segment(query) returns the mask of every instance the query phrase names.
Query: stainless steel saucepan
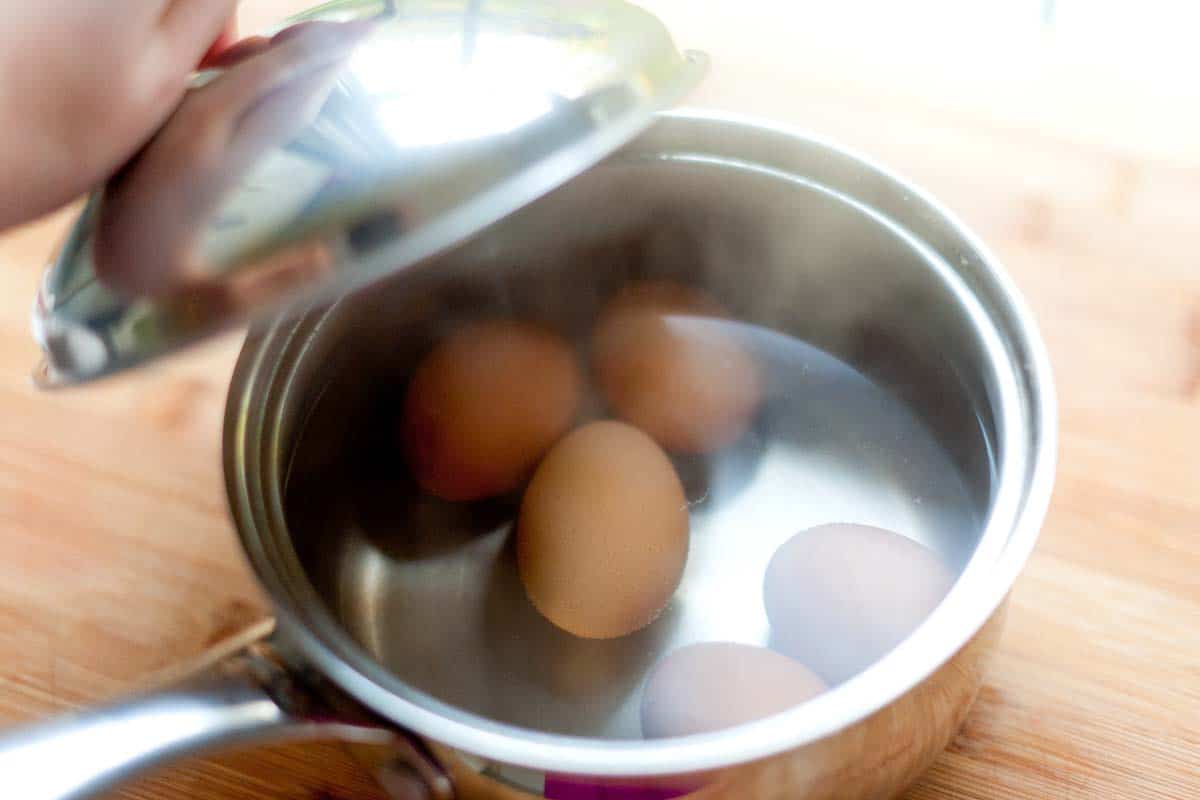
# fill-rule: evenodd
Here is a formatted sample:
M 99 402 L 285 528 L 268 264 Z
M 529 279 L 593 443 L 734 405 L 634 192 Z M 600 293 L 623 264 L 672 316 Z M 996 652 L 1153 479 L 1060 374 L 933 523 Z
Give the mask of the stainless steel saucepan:
M 395 205 L 361 220 L 335 246 L 289 250 L 288 264 L 318 250 L 323 281 L 356 252 L 369 278 L 346 279 L 342 288 L 371 285 L 325 306 L 292 309 L 253 326 L 229 391 L 224 431 L 225 476 L 232 516 L 250 564 L 274 605 L 277 621 L 167 688 L 0 738 L 0 773 L 13 796 L 34 800 L 84 798 L 154 764 L 188 753 L 282 739 L 327 737 L 370 746 L 386 787 L 399 798 L 836 798 L 889 798 L 911 783 L 947 745 L 969 711 L 1002 627 L 1006 598 L 1038 535 L 1053 484 L 1057 420 L 1048 358 L 1029 312 L 995 259 L 954 217 L 919 189 L 839 147 L 766 124 L 695 111 L 648 115 L 648 128 L 593 167 L 604 147 L 578 148 L 574 178 L 524 183 L 532 172 L 504 173 L 540 199 L 474 208 L 477 234 L 464 242 L 455 204 Z M 695 535 L 684 584 L 660 622 L 624 639 L 596 642 L 562 634 L 531 611 L 512 570 L 510 539 L 515 506 L 507 499 L 459 509 L 418 496 L 389 450 L 397 396 L 413 363 L 444 327 L 466 314 L 499 310 L 539 316 L 579 335 L 606 293 L 626 277 L 666 276 L 704 287 L 755 330 L 796 344 L 793 368 L 779 370 L 784 395 L 812 412 L 788 422 L 768 404 L 752 446 L 683 469 L 686 487 L 724 515 Z M 719 733 L 641 741 L 631 718 L 641 680 L 656 658 L 683 643 L 713 639 L 766 643 L 761 597 L 761 556 L 799 528 L 837 519 L 886 524 L 926 543 L 960 571 L 949 596 L 907 640 L 857 676 L 793 710 Z M 99 304 L 65 317 L 62 279 L 43 292 L 40 323 L 52 383 L 86 379 L 167 350 L 212 326 L 213 305 Z M 848 447 L 821 415 L 855 415 L 870 433 L 879 422 L 852 387 L 866 384 L 928 441 L 901 459 L 889 448 Z M 295 153 L 324 154 L 378 141 L 387 118 L 359 116 L 342 132 L 313 123 Z M 378 242 L 413 233 L 433 237 L 405 252 L 411 266 L 380 280 Z M 188 271 L 212 248 L 172 239 L 157 254 L 186 254 Z M 842 365 L 853 380 L 816 379 L 828 364 Z M 608 93 L 603 107 L 619 116 L 621 93 Z M 64 258 L 91 251 L 81 233 Z M 99 257 L 123 252 L 122 242 L 107 241 Z
M 6 740 L 0 758 L 6 779 L 28 798 L 78 797 L 158 761 L 201 748 L 299 736 L 370 738 L 376 730 L 404 731 L 420 744 L 410 749 L 429 796 L 443 796 L 437 776 L 449 773 L 464 793 L 501 782 L 538 797 L 549 780 L 703 788 L 711 797 L 887 797 L 912 782 L 947 744 L 971 707 L 1002 624 L 1005 597 L 1037 538 L 1051 487 L 1055 452 L 1055 406 L 1046 356 L 1027 310 L 992 257 L 949 214 L 912 186 L 831 145 L 759 124 L 697 114 L 672 114 L 606 162 L 453 252 L 327 309 L 257 330 L 243 351 L 229 396 L 225 433 L 225 465 L 231 510 L 251 564 L 276 605 L 279 623 L 273 636 L 175 689 L 59 721 Z M 402 371 L 440 321 L 483 296 L 543 306 L 582 274 L 610 272 L 616 258 L 637 260 L 636 269 L 688 278 L 711 289 L 750 321 L 822 346 L 899 395 L 942 444 L 979 512 L 980 525 L 959 527 L 939 547 L 964 557 L 962 574 L 947 600 L 908 641 L 858 677 L 792 712 L 722 733 L 658 742 L 612 738 L 618 720 L 605 703 L 592 717 L 554 704 L 575 669 L 576 692 L 629 693 L 637 672 L 672 642 L 649 635 L 612 645 L 522 634 L 529 620 L 505 610 L 521 588 L 497 578 L 512 509 L 494 508 L 476 518 L 396 500 L 386 482 L 376 485 L 394 505 L 361 488 L 361 465 L 377 457 L 355 432 L 395 370 Z M 875 504 L 904 490 L 903 476 L 880 470 L 863 486 L 846 477 L 846 492 Z M 757 592 L 731 567 L 728 578 L 705 576 L 704 591 L 732 596 Z M 801 516 L 833 513 L 837 501 L 807 500 Z M 495 653 L 506 640 L 531 649 L 507 662 Z M 713 616 L 710 632 L 723 639 L 739 621 Z M 437 543 L 404 534 L 432 527 L 445 531 Z M 673 635 L 704 636 L 703 618 Z M 525 293 L 488 292 L 498 280 Z M 522 659 L 541 665 L 523 672 L 511 666 Z

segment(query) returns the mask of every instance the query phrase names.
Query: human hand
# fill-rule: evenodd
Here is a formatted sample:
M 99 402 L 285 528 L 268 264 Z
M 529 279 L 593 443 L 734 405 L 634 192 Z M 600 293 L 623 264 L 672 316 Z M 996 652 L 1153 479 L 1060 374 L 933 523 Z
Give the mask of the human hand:
M 185 284 L 195 290 L 214 276 L 201 251 L 202 240 L 230 191 L 269 150 L 286 142 L 318 114 L 348 57 L 373 27 L 370 22 L 300 22 L 269 38 L 251 37 L 231 46 L 210 63 L 223 71 L 209 83 L 189 91 L 155 137 L 107 185 L 98 217 L 93 252 L 95 269 L 106 285 L 129 295 L 164 295 Z M 278 266 L 285 272 L 296 273 L 304 260 L 289 256 Z M 271 287 L 254 286 L 254 292 Z
M 134 155 L 177 105 L 195 68 L 221 38 L 238 0 L 9 0 L 0 4 L 5 19 L 0 26 L 0 229 L 34 219 L 74 199 L 102 181 Z

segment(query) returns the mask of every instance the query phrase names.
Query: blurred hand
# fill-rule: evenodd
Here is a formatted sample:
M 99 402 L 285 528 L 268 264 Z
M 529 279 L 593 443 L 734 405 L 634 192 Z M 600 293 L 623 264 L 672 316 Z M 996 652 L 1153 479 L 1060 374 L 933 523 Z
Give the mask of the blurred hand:
M 317 115 L 335 84 L 343 64 L 373 27 L 369 22 L 307 22 L 291 26 L 271 38 L 251 37 L 231 46 L 209 62 L 223 72 L 206 85 L 190 90 L 156 135 L 107 185 L 97 222 L 94 255 L 96 272 L 107 285 L 129 295 L 165 295 L 184 283 L 194 288 L 214 276 L 198 250 L 225 197 L 267 151 L 286 142 Z M 286 272 L 295 273 L 299 265 L 291 255 L 284 260 Z
M 109 176 L 135 154 L 177 104 L 194 69 L 219 41 L 233 15 L 237 0 L 0 0 L 0 161 L 0 229 L 33 219 L 74 199 Z

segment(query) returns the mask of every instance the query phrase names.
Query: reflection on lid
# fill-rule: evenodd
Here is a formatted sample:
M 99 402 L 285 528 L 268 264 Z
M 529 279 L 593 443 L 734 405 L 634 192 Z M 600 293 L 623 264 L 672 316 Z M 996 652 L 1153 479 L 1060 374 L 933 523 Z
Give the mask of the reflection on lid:
M 649 124 L 655 111 L 673 102 L 703 74 L 703 66 L 682 56 L 659 21 L 623 0 L 407 0 L 403 3 L 332 0 L 271 36 L 242 40 L 195 80 L 180 105 L 139 154 L 92 198 L 42 285 L 35 332 L 49 361 L 46 382 L 68 383 L 100 376 L 173 350 L 249 317 L 280 310 L 285 299 L 299 308 L 325 301 L 435 254 L 495 222 L 595 163 Z
M 327 168 L 288 156 L 277 149 L 315 119 L 333 88 L 345 60 L 371 29 L 367 23 L 306 22 L 239 51 L 239 59 L 217 77 L 192 90 L 156 137 L 108 186 L 101 206 L 94 254 L 97 273 L 110 284 L 132 295 L 162 295 L 184 282 L 205 281 L 243 250 L 288 223 L 328 176 Z

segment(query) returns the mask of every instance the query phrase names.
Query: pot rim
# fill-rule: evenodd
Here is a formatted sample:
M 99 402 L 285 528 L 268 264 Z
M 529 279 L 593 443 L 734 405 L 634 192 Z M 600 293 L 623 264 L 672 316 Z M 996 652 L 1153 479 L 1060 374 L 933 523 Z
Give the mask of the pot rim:
M 376 662 L 339 626 L 311 586 L 288 585 L 272 555 L 264 551 L 255 531 L 264 514 L 281 523 L 283 513 L 279 496 L 255 500 L 245 492 L 245 451 L 253 443 L 260 459 L 281 443 L 246 441 L 246 416 L 270 355 L 295 332 L 295 323 L 284 322 L 248 339 L 231 383 L 225 427 L 225 470 L 232 516 L 255 573 L 273 601 L 280 623 L 304 660 L 366 706 L 400 726 L 445 745 L 500 762 L 554 773 L 603 777 L 642 777 L 680 775 L 718 769 L 779 754 L 830 736 L 881 709 L 913 689 L 962 648 L 1002 604 L 1037 541 L 1052 493 L 1057 459 L 1057 404 L 1048 354 L 1030 310 L 995 257 L 956 216 L 922 190 L 863 156 L 795 128 L 736 114 L 689 109 L 661 114 L 664 123 L 727 128 L 742 135 L 769 137 L 819 148 L 894 186 L 931 215 L 975 255 L 989 282 L 987 299 L 1008 317 L 1004 336 L 954 269 L 946 276 L 981 323 L 989 353 L 1000 355 L 1013 372 L 999 375 L 999 427 L 1005 444 L 994 501 L 980 542 L 950 594 L 918 630 L 884 658 L 850 680 L 794 709 L 726 731 L 656 741 L 606 740 L 535 732 L 466 712 L 411 689 Z M 933 251 L 890 219 L 857 201 L 849 200 L 917 246 Z

